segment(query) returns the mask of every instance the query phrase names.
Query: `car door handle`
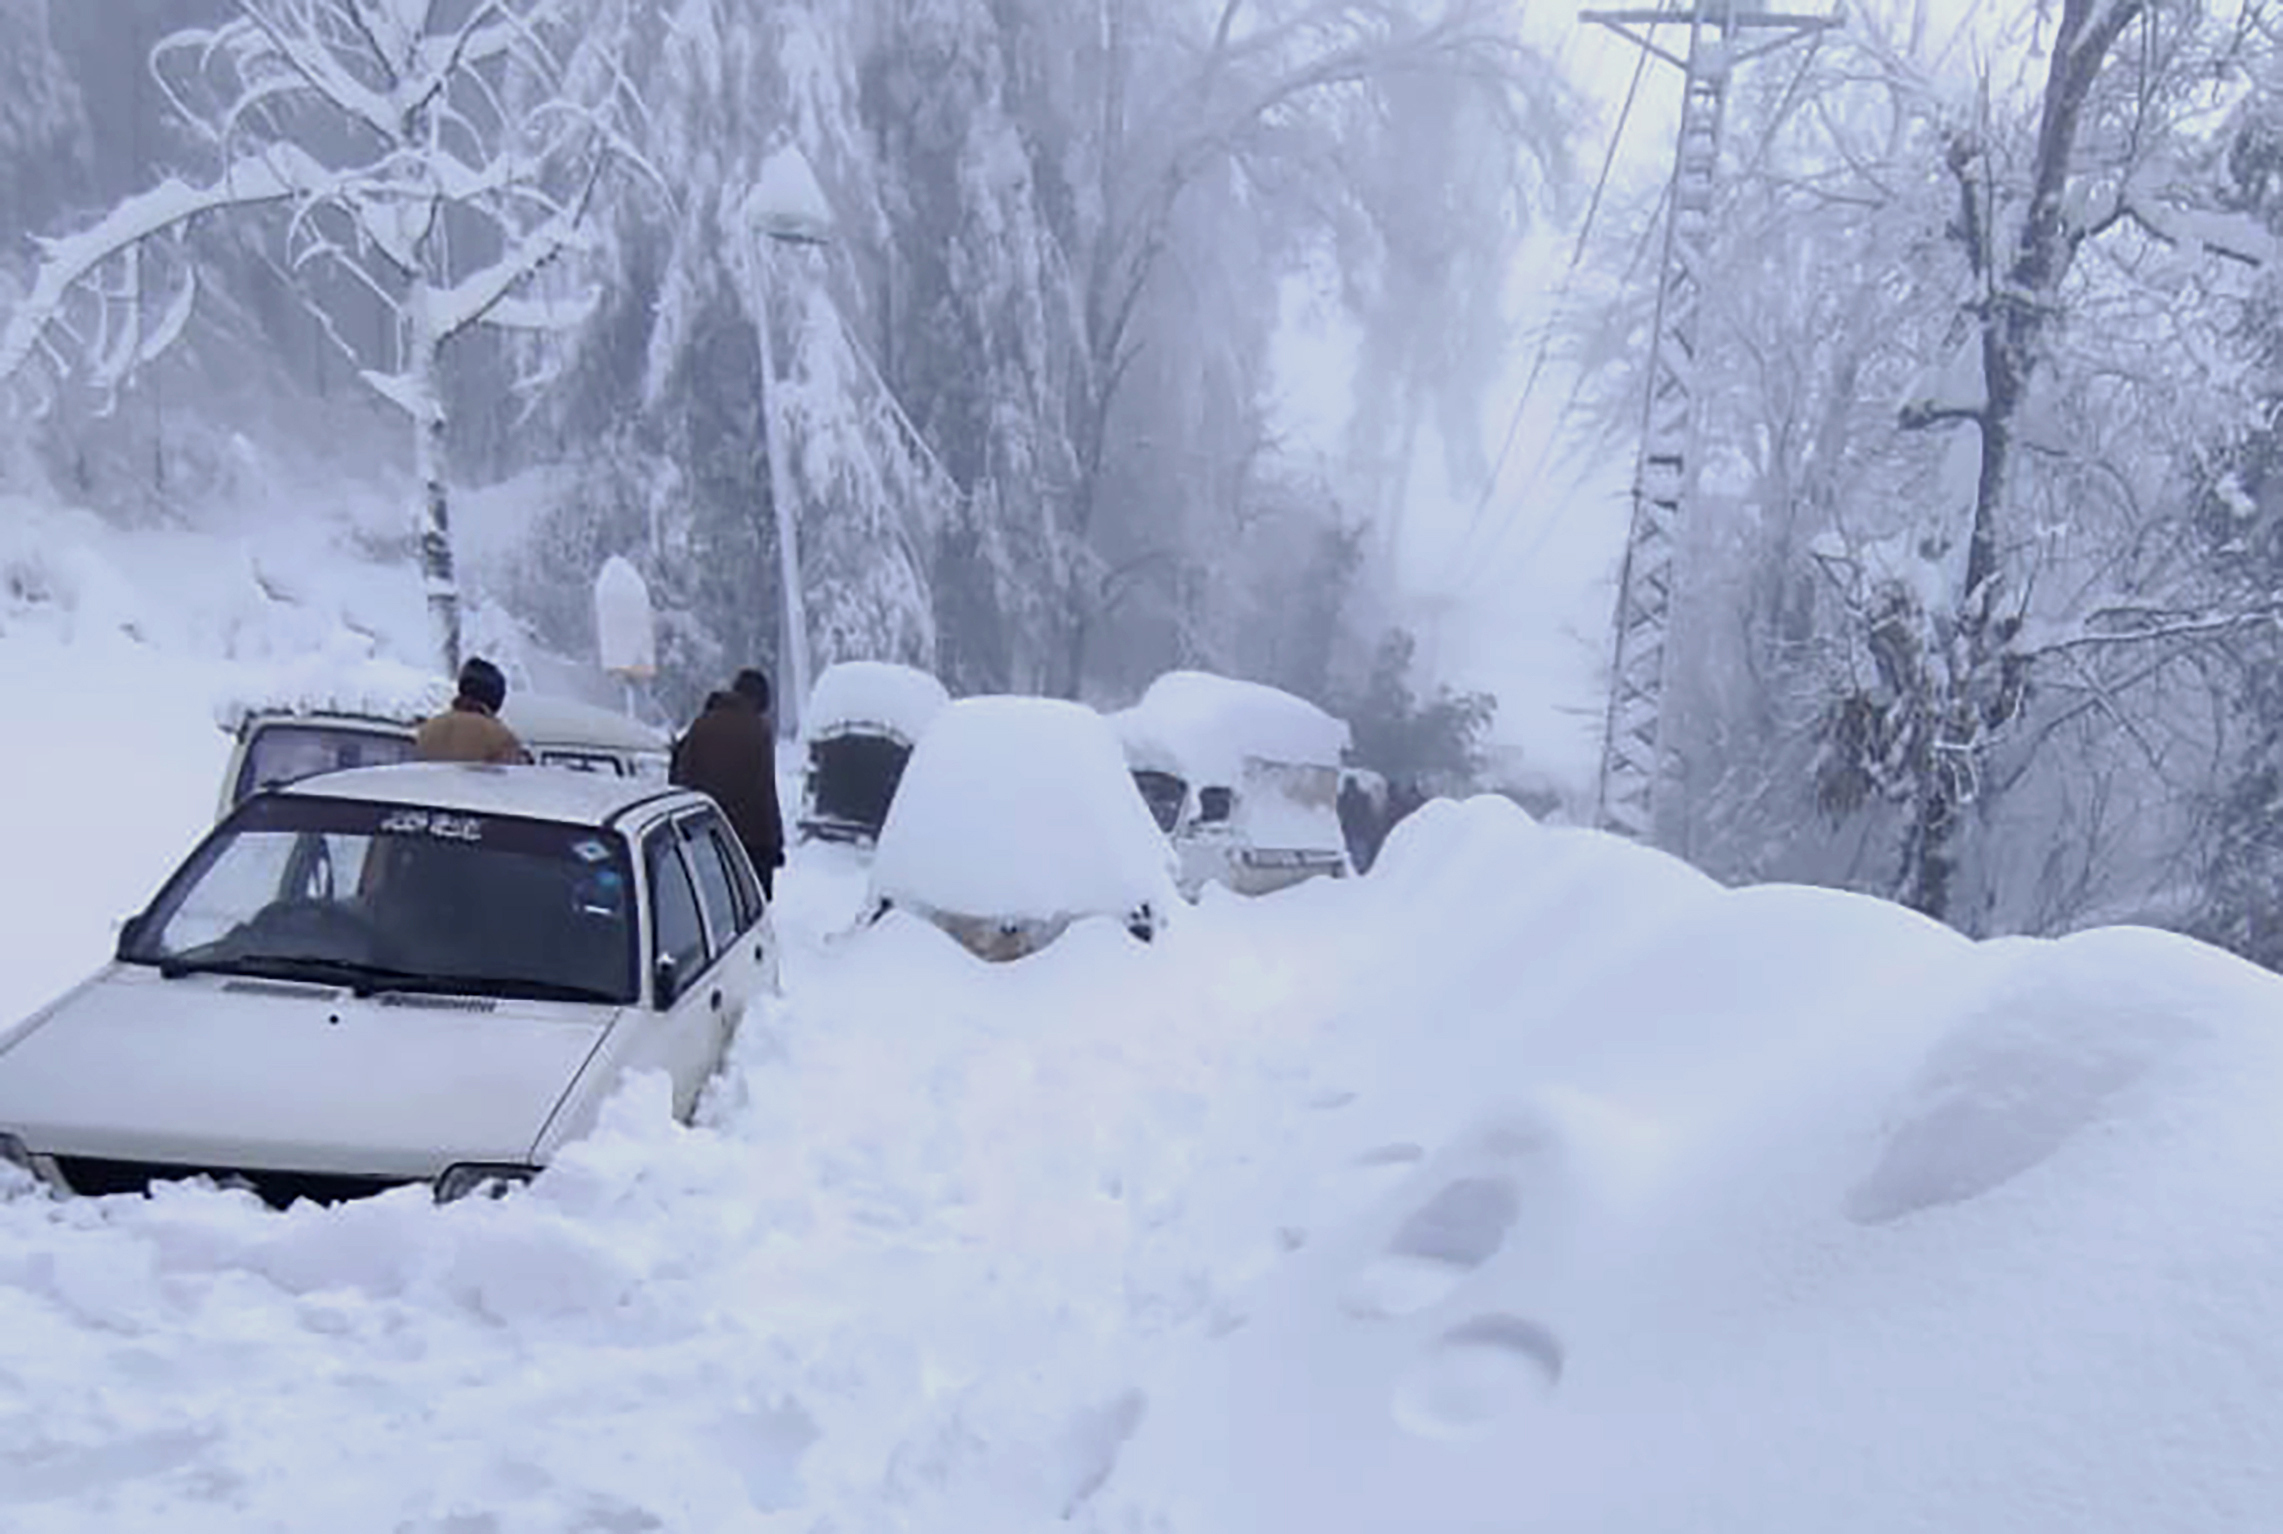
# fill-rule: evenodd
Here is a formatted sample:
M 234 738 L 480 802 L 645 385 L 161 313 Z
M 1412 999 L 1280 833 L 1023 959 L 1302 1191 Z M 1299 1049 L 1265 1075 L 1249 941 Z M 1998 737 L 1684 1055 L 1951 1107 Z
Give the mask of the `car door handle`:
M 718 1012 L 724 1009 L 724 992 L 716 988 L 710 995 L 709 1002 L 712 1010 Z

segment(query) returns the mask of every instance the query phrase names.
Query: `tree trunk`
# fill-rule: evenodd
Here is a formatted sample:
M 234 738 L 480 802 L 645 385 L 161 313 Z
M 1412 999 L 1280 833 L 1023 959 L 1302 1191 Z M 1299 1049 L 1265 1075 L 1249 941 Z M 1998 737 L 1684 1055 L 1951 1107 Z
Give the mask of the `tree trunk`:
M 2006 716 L 2012 680 L 1998 623 L 2005 584 L 2000 556 L 2001 518 L 2007 508 L 2017 426 L 2080 236 L 2066 214 L 2077 134 L 2092 88 L 2118 39 L 2145 8 L 2145 0 L 2065 0 L 2049 57 L 2027 207 L 2009 260 L 1990 245 L 1996 235 L 1976 205 L 1986 186 L 1972 166 L 1979 154 L 1952 157 L 1964 197 L 1961 225 L 1975 274 L 1980 278 L 1981 345 L 1985 393 L 1978 419 L 1980 457 L 1963 584 L 1952 610 L 1954 630 L 1937 663 L 1936 695 L 1927 702 L 1929 738 L 1916 777 L 1900 881 L 1908 905 L 1937 920 L 1951 920 L 1959 834 L 1994 731 Z
M 440 345 L 430 333 L 428 292 L 415 291 L 408 306 L 413 324 L 411 393 L 415 474 L 419 485 L 420 505 L 416 520 L 418 556 L 435 653 L 447 676 L 456 676 L 462 662 L 462 617 L 450 523 L 446 445 L 447 418 L 440 387 Z

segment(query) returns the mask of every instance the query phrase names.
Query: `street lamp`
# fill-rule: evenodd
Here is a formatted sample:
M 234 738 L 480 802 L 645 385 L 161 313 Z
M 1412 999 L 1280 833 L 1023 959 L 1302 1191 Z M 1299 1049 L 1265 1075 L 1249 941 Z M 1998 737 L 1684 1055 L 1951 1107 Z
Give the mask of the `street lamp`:
M 770 476 L 770 491 L 778 543 L 786 642 L 782 715 L 789 733 L 797 733 L 810 684 L 810 658 L 797 538 L 797 523 L 767 293 L 767 244 L 817 247 L 831 243 L 835 222 L 815 173 L 798 147 L 787 142 L 767 156 L 745 201 L 746 221 L 765 243 L 750 288 L 764 383 L 763 421 Z

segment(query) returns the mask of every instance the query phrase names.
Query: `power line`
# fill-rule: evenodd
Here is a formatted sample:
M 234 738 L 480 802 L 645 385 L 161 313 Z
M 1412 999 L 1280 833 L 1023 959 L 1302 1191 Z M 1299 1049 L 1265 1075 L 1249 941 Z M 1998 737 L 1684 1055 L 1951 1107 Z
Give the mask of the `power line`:
M 1586 211 L 1547 320 L 1541 330 L 1540 343 L 1504 433 L 1501 445 L 1467 524 L 1446 562 L 1438 586 L 1447 585 L 1464 565 L 1467 553 L 1480 531 L 1550 353 L 1558 317 L 1586 248 L 1649 62 L 1646 52 L 1638 57 Z
M 1746 174 L 1753 174 L 1766 159 L 1775 135 L 1821 49 L 1822 34 L 1814 34 L 1780 99 L 1778 109 L 1760 140 Z M 1458 595 L 1470 594 L 1484 581 L 1501 575 L 1508 566 L 1496 557 L 1517 519 L 1511 512 L 1466 576 Z M 1526 483 L 1543 484 L 1561 435 L 1581 395 L 1585 379 L 1576 379 Z M 1565 523 L 1580 499 L 1574 495 L 1564 499 L 1520 553 L 1516 562 L 1527 565 Z M 1629 261 L 1623 284 L 1630 284 L 1659 219 L 1649 219 Z M 1636 68 L 1636 84 L 1649 56 L 1644 51 Z M 1669 201 L 1670 182 L 1663 197 Z

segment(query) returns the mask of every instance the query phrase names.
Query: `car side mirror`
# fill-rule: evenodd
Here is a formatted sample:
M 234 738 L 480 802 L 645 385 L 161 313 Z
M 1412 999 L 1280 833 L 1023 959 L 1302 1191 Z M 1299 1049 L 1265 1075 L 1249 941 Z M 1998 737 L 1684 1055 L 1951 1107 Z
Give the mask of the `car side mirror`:
M 658 1010 L 671 1008 L 679 993 L 678 967 L 671 954 L 657 958 L 653 972 L 654 1005 Z
M 114 956 L 124 959 L 130 951 L 138 947 L 145 928 L 146 918 L 144 913 L 136 913 L 123 918 L 118 925 L 118 932 Z

